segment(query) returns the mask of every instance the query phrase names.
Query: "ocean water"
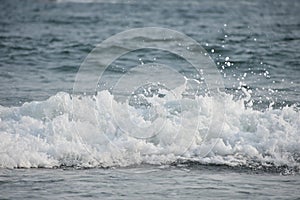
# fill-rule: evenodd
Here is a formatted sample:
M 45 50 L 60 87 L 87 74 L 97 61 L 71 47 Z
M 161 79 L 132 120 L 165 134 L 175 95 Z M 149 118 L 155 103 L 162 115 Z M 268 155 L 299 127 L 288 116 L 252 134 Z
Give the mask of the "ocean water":
M 298 0 L 278 1 L 174 1 L 62 0 L 53 1 L 39 0 L 13 0 L 0 3 L 0 150 L 0 199 L 30 199 L 34 198 L 53 199 L 61 198 L 148 199 L 216 198 L 299 199 L 300 137 L 300 46 L 300 4 Z

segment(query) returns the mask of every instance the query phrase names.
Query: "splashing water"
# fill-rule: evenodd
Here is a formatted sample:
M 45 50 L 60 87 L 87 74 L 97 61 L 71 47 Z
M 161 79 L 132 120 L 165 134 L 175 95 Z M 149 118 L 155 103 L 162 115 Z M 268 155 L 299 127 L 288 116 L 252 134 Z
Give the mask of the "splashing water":
M 231 166 L 248 166 L 252 165 L 265 166 L 285 166 L 299 168 L 300 142 L 300 114 L 296 107 L 285 107 L 281 109 L 270 109 L 263 111 L 253 110 L 249 104 L 245 107 L 245 102 L 249 102 L 249 93 L 244 87 L 243 91 L 248 94 L 246 99 L 233 100 L 233 96 L 228 94 L 223 95 L 226 111 L 221 134 L 206 135 L 211 123 L 212 114 L 210 108 L 217 105 L 216 99 L 209 96 L 196 96 L 194 100 L 184 97 L 174 100 L 167 90 L 158 89 L 143 99 L 150 105 L 144 107 L 139 104 L 132 102 L 127 111 L 135 124 L 142 127 L 146 127 L 160 120 L 164 120 L 163 126 L 157 129 L 156 133 L 150 136 L 143 132 L 130 132 L 130 126 L 125 131 L 119 128 L 127 123 L 122 124 L 123 107 L 131 102 L 117 102 L 108 91 L 102 91 L 94 96 L 72 96 L 67 93 L 61 92 L 51 97 L 45 101 L 25 103 L 19 107 L 0 107 L 0 135 L 1 139 L 0 148 L 0 166 L 5 168 L 56 167 L 66 166 L 87 167 L 98 167 L 125 166 L 143 164 L 168 164 L 180 161 L 192 161 L 201 164 L 223 164 Z M 181 121 L 177 113 L 185 113 L 189 120 Z M 183 124 L 187 128 L 182 132 L 178 131 Z M 194 123 L 198 124 L 196 131 L 192 128 Z M 77 108 L 72 108 L 74 101 L 76 101 Z M 112 104 L 118 109 L 110 110 Z M 156 109 L 155 114 L 151 114 L 151 110 Z M 148 128 L 154 130 L 156 126 Z M 115 116 L 120 116 L 116 121 Z

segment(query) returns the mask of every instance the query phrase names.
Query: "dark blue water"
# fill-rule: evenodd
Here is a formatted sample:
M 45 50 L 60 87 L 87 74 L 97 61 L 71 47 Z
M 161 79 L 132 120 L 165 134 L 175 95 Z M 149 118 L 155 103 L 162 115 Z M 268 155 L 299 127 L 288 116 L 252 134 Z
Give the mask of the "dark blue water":
M 199 198 L 265 198 L 294 199 L 299 198 L 300 122 L 299 106 L 300 94 L 300 2 L 296 0 L 278 1 L 178 1 L 113 1 L 109 0 L 81 1 L 5 0 L 0 3 L 0 166 L 0 199 L 37 198 L 97 198 L 118 199 Z M 151 93 L 144 93 L 144 86 L 136 89 L 129 98 L 129 105 L 138 110 L 138 114 L 131 110 L 128 115 L 121 109 L 126 106 L 117 101 L 117 92 L 100 81 L 99 94 L 93 97 L 72 95 L 76 78 L 86 58 L 93 49 L 107 38 L 126 30 L 145 27 L 158 27 L 178 31 L 195 40 L 206 50 L 224 84 L 224 95 L 221 108 L 217 101 L 212 100 L 207 92 L 208 84 L 199 77 L 194 76 L 197 71 L 181 57 L 160 49 L 142 49 L 131 51 L 115 60 L 105 71 L 105 76 L 115 84 L 120 83 L 122 89 L 130 87 L 122 82 L 126 78 L 134 82 L 152 75 L 182 86 L 182 76 L 199 82 L 199 94 L 193 97 L 200 104 L 195 108 L 188 98 L 176 99 L 176 91 L 167 99 L 170 89 L 160 85 L 146 85 Z M 159 62 L 180 72 L 181 76 L 170 71 L 153 73 L 133 70 L 135 65 L 148 66 Z M 162 133 L 149 137 L 150 130 L 156 130 L 154 126 L 147 129 L 133 129 L 128 122 L 132 120 L 137 125 L 153 124 L 158 119 L 166 119 Z M 125 47 L 117 45 L 105 52 L 109 55 Z M 188 144 L 172 139 L 174 135 L 181 135 Z M 177 117 L 187 109 L 186 122 Z M 143 41 L 146 46 L 154 35 L 148 36 Z M 91 68 L 88 77 L 98 72 Z M 172 47 L 171 42 L 178 42 L 178 38 L 173 38 L 168 47 Z M 100 92 L 101 88 L 108 89 L 110 93 Z M 159 112 L 167 107 L 169 114 Z M 216 133 L 211 127 L 222 127 Z M 217 115 L 210 113 L 215 107 Z M 134 42 L 141 38 L 132 36 Z M 196 130 L 195 136 L 190 133 Z M 195 126 L 194 119 L 199 125 Z

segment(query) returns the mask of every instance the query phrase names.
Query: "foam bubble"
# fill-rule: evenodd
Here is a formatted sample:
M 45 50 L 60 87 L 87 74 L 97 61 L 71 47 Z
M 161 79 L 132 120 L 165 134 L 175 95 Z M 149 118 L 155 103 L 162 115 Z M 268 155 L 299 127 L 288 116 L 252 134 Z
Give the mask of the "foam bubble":
M 114 119 L 115 115 L 122 116 L 124 103 L 117 102 L 108 91 L 103 91 L 94 96 L 71 96 L 67 93 L 61 92 L 44 101 L 26 103 L 19 107 L 6 107 L 0 106 L 0 167 L 5 168 L 56 167 L 65 166 L 86 167 L 129 166 L 143 163 L 152 164 L 166 164 L 174 162 L 178 159 L 196 160 L 201 163 L 207 163 L 233 165 L 246 165 L 251 162 L 258 162 L 264 165 L 271 163 L 277 165 L 299 166 L 300 145 L 300 113 L 294 107 L 285 107 L 281 109 L 269 109 L 265 111 L 254 110 L 250 107 L 246 107 L 243 99 L 235 101 L 231 95 L 224 95 L 226 111 L 222 134 L 206 135 L 211 125 L 212 115 L 210 108 L 217 105 L 216 99 L 208 96 L 198 96 L 194 100 L 186 98 L 178 99 L 170 99 L 160 102 L 165 109 L 165 115 L 160 115 L 166 120 L 163 127 L 159 133 L 149 138 L 142 138 L 134 137 L 140 133 L 123 132 L 118 126 Z M 132 107 L 130 115 L 136 123 L 151 123 L 140 110 Z M 178 113 L 185 113 L 186 120 L 181 122 Z M 194 123 L 198 123 L 197 131 L 190 135 L 189 131 L 193 131 Z M 111 110 L 111 101 L 117 109 Z M 186 126 L 183 132 L 179 131 L 182 125 Z M 73 108 L 73 101 L 77 101 L 77 107 Z M 203 152 L 209 152 L 208 154 L 203 156 Z M 195 100 L 197 100 L 197 105 L 195 108 Z M 151 100 L 157 102 L 156 98 Z M 198 105 L 200 109 L 195 109 Z

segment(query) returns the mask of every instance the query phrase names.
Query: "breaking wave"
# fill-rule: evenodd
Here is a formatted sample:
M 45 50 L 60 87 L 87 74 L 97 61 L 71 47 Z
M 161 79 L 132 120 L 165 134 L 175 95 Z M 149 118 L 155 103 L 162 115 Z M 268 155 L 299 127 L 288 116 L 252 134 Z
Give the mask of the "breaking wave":
M 195 99 L 183 98 L 179 100 L 164 98 L 169 95 L 157 93 L 145 98 L 150 104 L 131 105 L 127 102 L 122 103 L 115 100 L 113 95 L 106 91 L 102 91 L 93 96 L 77 96 L 61 92 L 44 101 L 24 103 L 21 107 L 6 107 L 0 106 L 0 168 L 21 168 L 44 167 L 49 168 L 65 166 L 76 167 L 101 167 L 124 166 L 147 164 L 163 165 L 178 162 L 195 162 L 201 164 L 211 164 L 235 166 L 249 166 L 257 162 L 261 166 L 284 166 L 300 168 L 300 114 L 296 107 L 285 107 L 281 109 L 270 109 L 263 111 L 254 110 L 250 107 L 246 108 L 244 99 L 234 100 L 232 95 L 224 94 L 225 109 L 224 120 L 222 126 L 222 131 L 218 133 L 207 134 L 210 127 L 218 124 L 213 124 L 211 108 L 217 105 L 216 99 L 208 96 L 199 96 Z M 132 126 L 124 116 L 130 116 L 129 121 L 133 122 L 139 129 L 130 127 Z M 180 118 L 180 113 L 185 113 L 186 119 Z M 164 121 L 156 126 L 151 126 L 160 120 Z M 155 112 L 151 106 L 157 104 Z M 124 114 L 124 106 L 128 115 Z M 198 100 L 195 108 L 195 100 Z

